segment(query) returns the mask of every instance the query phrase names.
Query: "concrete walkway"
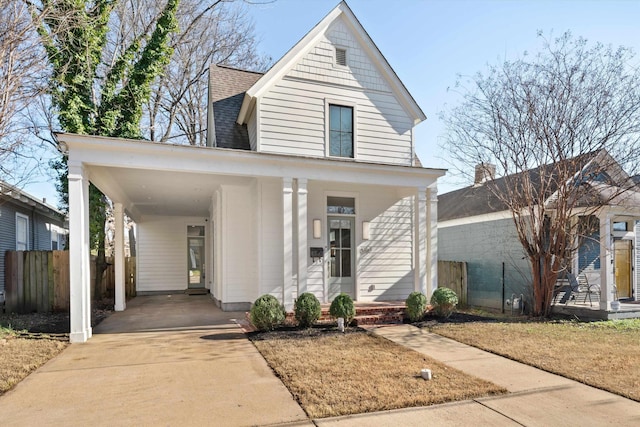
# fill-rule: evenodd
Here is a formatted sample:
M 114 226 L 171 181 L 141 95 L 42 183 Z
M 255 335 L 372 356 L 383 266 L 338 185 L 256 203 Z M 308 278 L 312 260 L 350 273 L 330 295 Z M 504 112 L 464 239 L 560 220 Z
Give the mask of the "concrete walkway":
M 167 295 L 136 298 L 130 301 L 126 311 L 112 314 L 94 330 L 94 335 L 86 344 L 72 344 L 58 356 L 33 373 L 0 399 L 0 426 L 82 426 L 157 425 L 168 426 L 211 425 L 238 426 L 278 424 L 297 425 L 311 425 L 305 414 L 251 343 L 232 320 L 245 314 L 219 311 L 208 296 Z
M 510 394 L 430 407 L 407 409 L 320 420 L 315 421 L 320 426 L 359 426 L 364 425 L 387 426 L 422 426 L 427 425 L 459 426 L 482 425 L 501 426 L 597 426 L 614 425 L 623 426 L 640 425 L 640 403 L 495 355 L 457 342 L 409 325 L 374 328 L 374 333 L 413 349 L 459 370 L 502 386 L 508 390 Z

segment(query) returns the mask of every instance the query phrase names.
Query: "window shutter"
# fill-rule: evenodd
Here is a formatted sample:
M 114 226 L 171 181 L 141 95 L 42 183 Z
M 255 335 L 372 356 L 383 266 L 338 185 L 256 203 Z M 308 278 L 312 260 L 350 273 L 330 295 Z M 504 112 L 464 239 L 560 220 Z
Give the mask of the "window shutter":
M 336 64 L 338 65 L 345 66 L 347 65 L 346 60 L 346 49 L 344 49 L 336 48 Z

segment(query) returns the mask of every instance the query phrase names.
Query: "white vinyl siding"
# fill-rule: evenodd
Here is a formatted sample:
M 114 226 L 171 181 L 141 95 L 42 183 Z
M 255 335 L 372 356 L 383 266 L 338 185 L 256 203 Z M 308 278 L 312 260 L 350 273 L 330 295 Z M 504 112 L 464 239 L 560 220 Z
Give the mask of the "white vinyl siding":
M 260 295 L 269 294 L 281 299 L 283 294 L 283 207 L 282 198 L 283 190 L 282 179 L 263 179 L 260 184 L 259 196 L 260 200 L 259 215 L 259 226 L 261 242 L 260 271 L 261 271 L 259 291 Z
M 368 53 L 361 47 L 360 42 L 353 34 L 348 26 L 341 19 L 332 24 L 325 34 L 293 68 L 289 75 L 294 77 L 313 80 L 330 84 L 377 91 L 389 92 L 389 88 L 385 80 L 378 71 L 375 64 L 371 60 Z M 335 51 L 336 47 L 347 50 L 347 66 L 338 65 L 335 61 Z
M 370 239 L 361 243 L 360 248 L 358 280 L 359 293 L 361 301 L 385 300 L 404 300 L 414 289 L 413 259 L 414 237 L 414 197 L 410 196 L 398 199 L 395 191 L 388 191 L 379 193 L 375 192 L 363 193 L 364 197 L 360 203 L 362 214 L 361 219 L 370 221 Z M 360 220 L 358 227 L 362 228 Z
M 325 101 L 328 97 L 332 102 L 358 106 L 354 110 L 354 133 L 356 137 L 357 152 L 356 161 L 411 165 L 412 159 L 412 121 L 391 93 L 376 93 L 322 85 L 312 82 L 289 79 L 285 78 L 271 89 L 260 101 L 260 151 L 273 153 L 317 157 L 326 157 L 325 134 Z
M 360 44 L 360 40 L 341 18 L 329 27 L 326 33 L 292 68 L 284 78 L 274 84 L 259 100 L 257 105 L 259 125 L 258 129 L 259 151 L 279 154 L 316 157 L 327 157 L 329 153 L 327 129 L 329 111 L 325 103 L 354 107 L 353 125 L 355 161 L 395 164 L 411 166 L 413 159 L 412 135 L 414 123 L 410 116 L 397 99 L 377 66 Z M 347 49 L 347 66 L 336 65 L 336 48 Z
M 322 238 L 313 239 L 313 226 L 308 226 L 308 247 L 327 247 L 326 195 L 347 193 L 356 198 L 355 236 L 356 254 L 355 275 L 358 301 L 404 300 L 414 288 L 413 250 L 414 246 L 414 223 L 413 196 L 399 195 L 397 189 L 362 185 L 340 185 L 318 182 L 309 182 L 308 211 L 309 225 L 315 217 L 322 220 Z M 325 267 L 323 261 L 308 259 L 308 269 L 307 290 L 315 294 L 322 302 L 324 295 L 324 281 Z M 370 221 L 370 240 L 362 240 L 362 221 Z
M 252 302 L 258 297 L 256 284 L 257 270 L 257 240 L 254 228 L 255 221 L 253 216 L 255 211 L 254 193 L 250 187 L 245 186 L 223 185 L 221 205 L 222 215 L 222 223 L 218 230 L 222 235 L 222 245 L 221 249 L 222 263 L 222 281 L 223 303 L 247 303 Z
M 187 288 L 187 225 L 204 225 L 202 218 L 172 217 L 145 217 L 144 221 L 137 224 L 138 233 L 137 272 L 137 290 L 142 292 L 149 291 L 164 291 L 183 290 Z

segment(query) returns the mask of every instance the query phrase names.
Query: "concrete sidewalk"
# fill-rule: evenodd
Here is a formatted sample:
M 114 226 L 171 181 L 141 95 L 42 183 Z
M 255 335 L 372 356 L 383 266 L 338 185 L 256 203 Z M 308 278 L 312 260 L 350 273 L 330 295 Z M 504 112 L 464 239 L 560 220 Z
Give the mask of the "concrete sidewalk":
M 359 426 L 364 425 L 387 426 L 422 426 L 426 425 L 461 426 L 479 425 L 504 426 L 569 426 L 640 425 L 640 403 L 501 357 L 457 342 L 409 325 L 400 325 L 375 328 L 373 332 L 390 340 L 413 349 L 459 370 L 502 386 L 508 390 L 510 394 L 430 407 L 409 409 L 316 420 L 317 426 Z
M 71 345 L 59 355 L 37 370 L 0 399 L 0 426 L 116 426 L 123 425 L 204 426 L 209 425 L 242 426 L 286 423 L 290 425 L 311 425 L 304 412 L 232 319 L 245 314 L 220 311 L 208 296 L 164 295 L 148 297 L 138 297 L 130 301 L 126 311 L 113 314 L 96 328 L 93 336 L 87 343 Z

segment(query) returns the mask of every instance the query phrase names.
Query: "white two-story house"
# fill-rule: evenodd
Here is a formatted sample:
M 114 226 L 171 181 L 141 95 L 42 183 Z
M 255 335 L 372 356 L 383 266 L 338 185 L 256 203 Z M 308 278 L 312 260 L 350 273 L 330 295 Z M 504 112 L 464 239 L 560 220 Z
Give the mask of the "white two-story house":
M 423 167 L 415 155 L 414 127 L 426 117 L 344 1 L 338 5 L 264 75 L 215 65 L 210 71 L 208 147 L 179 146 L 141 141 L 62 134 L 56 136 L 69 157 L 70 229 L 71 237 L 72 341 L 84 341 L 92 335 L 89 320 L 87 184 L 90 180 L 114 202 L 116 221 L 116 280 L 122 283 L 123 217 L 124 211 L 137 223 L 137 294 L 197 290 L 209 293 L 223 310 L 246 310 L 257 297 L 266 293 L 277 296 L 288 309 L 298 294 L 310 291 L 325 303 L 344 291 L 358 301 L 403 300 L 415 289 L 428 294 L 437 286 L 437 179 L 446 171 Z M 116 285 L 116 310 L 125 309 L 123 285 Z

